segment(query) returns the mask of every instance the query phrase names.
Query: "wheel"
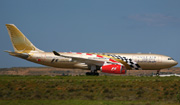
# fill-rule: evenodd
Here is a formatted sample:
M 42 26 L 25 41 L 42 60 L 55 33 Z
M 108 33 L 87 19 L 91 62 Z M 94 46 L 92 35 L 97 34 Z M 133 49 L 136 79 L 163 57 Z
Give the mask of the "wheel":
M 99 73 L 95 72 L 86 72 L 86 75 L 89 76 L 99 76 Z
M 157 70 L 156 76 L 159 76 L 160 74 L 160 70 Z
M 87 77 L 88 76 L 92 75 L 91 72 L 86 72 Z
M 99 76 L 99 73 L 95 73 L 96 76 Z
M 156 76 L 159 76 L 159 73 L 156 73 Z

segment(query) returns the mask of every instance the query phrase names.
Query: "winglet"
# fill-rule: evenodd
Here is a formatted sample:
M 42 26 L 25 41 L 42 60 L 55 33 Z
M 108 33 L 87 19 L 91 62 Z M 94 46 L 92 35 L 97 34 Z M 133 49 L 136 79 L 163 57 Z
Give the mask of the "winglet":
M 54 51 L 53 50 L 54 55 L 59 56 L 61 56 L 58 52 Z

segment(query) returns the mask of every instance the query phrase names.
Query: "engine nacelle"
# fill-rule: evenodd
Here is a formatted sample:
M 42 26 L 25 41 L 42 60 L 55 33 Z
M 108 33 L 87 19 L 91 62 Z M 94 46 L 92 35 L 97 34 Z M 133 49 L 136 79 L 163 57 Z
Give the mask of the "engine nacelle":
M 109 73 L 120 74 L 125 74 L 126 72 L 126 67 L 123 65 L 116 64 L 112 64 L 110 65 L 105 65 L 100 68 L 101 72 Z

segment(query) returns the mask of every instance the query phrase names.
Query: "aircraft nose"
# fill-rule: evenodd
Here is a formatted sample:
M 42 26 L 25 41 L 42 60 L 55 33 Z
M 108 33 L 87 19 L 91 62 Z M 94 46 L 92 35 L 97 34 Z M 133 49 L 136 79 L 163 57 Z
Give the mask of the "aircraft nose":
M 178 62 L 174 60 L 172 64 L 174 65 L 174 66 L 178 64 Z

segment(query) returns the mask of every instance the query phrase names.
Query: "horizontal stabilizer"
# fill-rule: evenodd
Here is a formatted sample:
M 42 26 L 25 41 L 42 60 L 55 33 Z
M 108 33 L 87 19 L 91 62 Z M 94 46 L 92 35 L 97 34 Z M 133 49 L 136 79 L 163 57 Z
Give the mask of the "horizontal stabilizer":
M 28 53 L 20 53 L 8 51 L 3 51 L 6 52 L 13 56 L 19 57 L 25 59 L 26 59 L 30 56 L 29 55 Z

